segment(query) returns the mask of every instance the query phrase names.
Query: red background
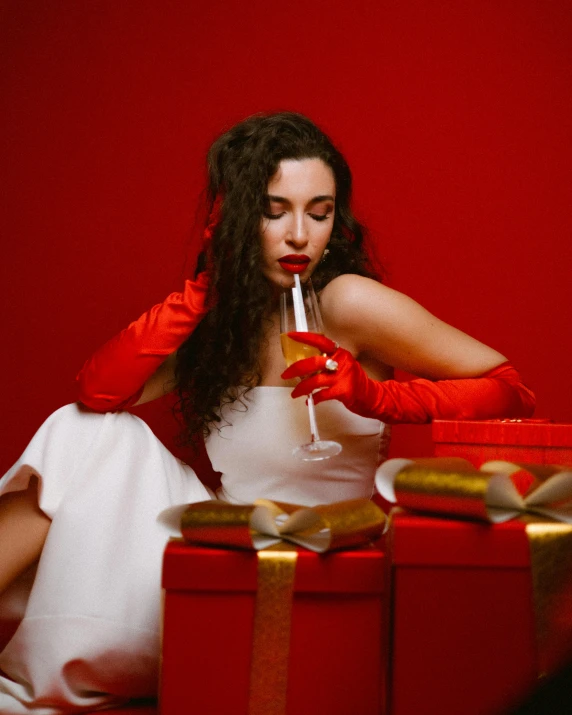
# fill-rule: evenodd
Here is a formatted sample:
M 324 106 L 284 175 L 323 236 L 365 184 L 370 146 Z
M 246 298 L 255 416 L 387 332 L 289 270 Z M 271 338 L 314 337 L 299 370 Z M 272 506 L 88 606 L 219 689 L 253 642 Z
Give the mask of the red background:
M 75 2 L 64 0 L 1 1 L 3 152 L 1 354 L 2 394 L 0 472 L 16 458 L 37 426 L 54 409 L 74 398 L 74 377 L 89 353 L 140 313 L 178 287 L 193 258 L 193 227 L 208 145 L 220 131 L 255 111 L 289 109 L 305 112 L 334 137 L 354 168 L 357 213 L 371 229 L 371 239 L 390 272 L 388 284 L 411 295 L 435 314 L 507 354 L 538 394 L 538 416 L 572 422 L 570 300 L 572 204 L 572 4 L 567 0 L 390 0 L 269 3 L 265 0 L 189 2 L 138 0 Z M 429 448 L 428 427 L 396 428 L 393 453 L 414 455 Z M 166 405 L 143 409 L 163 436 L 173 431 Z

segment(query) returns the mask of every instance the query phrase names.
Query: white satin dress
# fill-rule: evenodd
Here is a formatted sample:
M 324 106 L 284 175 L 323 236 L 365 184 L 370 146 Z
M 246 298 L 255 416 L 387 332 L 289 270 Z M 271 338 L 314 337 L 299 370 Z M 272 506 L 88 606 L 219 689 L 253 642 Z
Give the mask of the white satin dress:
M 163 549 L 172 532 L 156 518 L 165 507 L 213 498 L 192 469 L 172 456 L 141 419 L 127 412 L 96 414 L 72 403 L 47 418 L 18 461 L 0 481 L 0 494 L 25 489 L 32 474 L 38 476 L 40 508 L 53 520 L 34 579 L 20 580 L 0 598 L 0 609 L 13 604 L 18 588 L 24 620 L 0 656 L 0 714 L 52 715 L 107 708 L 135 697 L 155 696 L 157 690 L 160 644 L 161 568 Z M 310 505 L 372 495 L 375 468 L 384 455 L 388 434 L 382 423 L 355 415 L 334 401 L 318 406 L 318 421 L 323 437 L 336 439 L 344 445 L 342 454 L 325 462 L 303 463 L 291 456 L 292 447 L 308 439 L 309 427 L 304 400 L 291 400 L 289 388 L 259 387 L 249 392 L 248 409 L 240 406 L 226 407 L 221 416 L 230 423 L 211 434 L 206 446 L 215 469 L 224 473 L 219 497 L 235 503 L 249 503 L 260 497 Z

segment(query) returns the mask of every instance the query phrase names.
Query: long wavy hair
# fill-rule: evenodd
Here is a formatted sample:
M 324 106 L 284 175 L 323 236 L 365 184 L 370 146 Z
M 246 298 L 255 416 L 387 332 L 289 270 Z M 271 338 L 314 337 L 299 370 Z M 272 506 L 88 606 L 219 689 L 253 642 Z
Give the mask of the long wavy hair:
M 352 177 L 346 161 L 330 140 L 311 120 L 297 113 L 284 112 L 274 114 L 252 116 L 234 126 L 215 141 L 208 152 L 207 209 L 210 217 L 206 232 L 210 240 L 198 259 L 197 273 L 208 267 L 211 277 L 208 300 L 212 307 L 196 329 L 178 351 L 176 370 L 178 400 L 177 409 L 184 424 L 182 442 L 191 443 L 201 434 L 206 437 L 212 428 L 220 422 L 219 408 L 242 397 L 261 381 L 259 357 L 266 322 L 273 308 L 273 287 L 262 272 L 261 220 L 265 211 L 268 184 L 282 160 L 319 158 L 333 171 L 336 188 L 335 214 L 327 257 L 318 264 L 311 279 L 317 292 L 338 275 L 346 273 L 380 277 L 379 269 L 373 270 L 363 248 L 364 229 L 354 217 L 350 208 Z

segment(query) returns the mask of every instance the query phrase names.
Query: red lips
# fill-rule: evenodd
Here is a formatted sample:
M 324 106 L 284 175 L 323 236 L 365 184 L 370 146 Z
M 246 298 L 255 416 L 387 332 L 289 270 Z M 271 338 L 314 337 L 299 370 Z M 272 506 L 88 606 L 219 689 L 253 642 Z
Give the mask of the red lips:
M 304 271 L 310 262 L 310 257 L 303 254 L 289 254 L 277 260 L 283 269 L 291 273 L 300 273 Z

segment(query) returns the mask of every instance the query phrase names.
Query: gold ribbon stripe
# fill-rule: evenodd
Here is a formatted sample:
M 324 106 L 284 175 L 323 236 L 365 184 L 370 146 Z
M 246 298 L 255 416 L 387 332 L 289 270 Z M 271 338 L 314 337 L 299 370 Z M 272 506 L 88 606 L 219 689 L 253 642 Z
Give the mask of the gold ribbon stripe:
M 530 548 L 537 635 L 537 640 L 539 651 L 539 672 L 541 676 L 553 670 L 570 648 L 572 601 L 572 525 L 568 524 L 536 520 L 525 525 Z
M 288 667 L 293 590 L 297 556 L 296 550 L 281 544 L 258 552 L 258 589 L 256 598 L 254 622 L 249 704 L 248 715 L 285 715 L 288 675 Z

